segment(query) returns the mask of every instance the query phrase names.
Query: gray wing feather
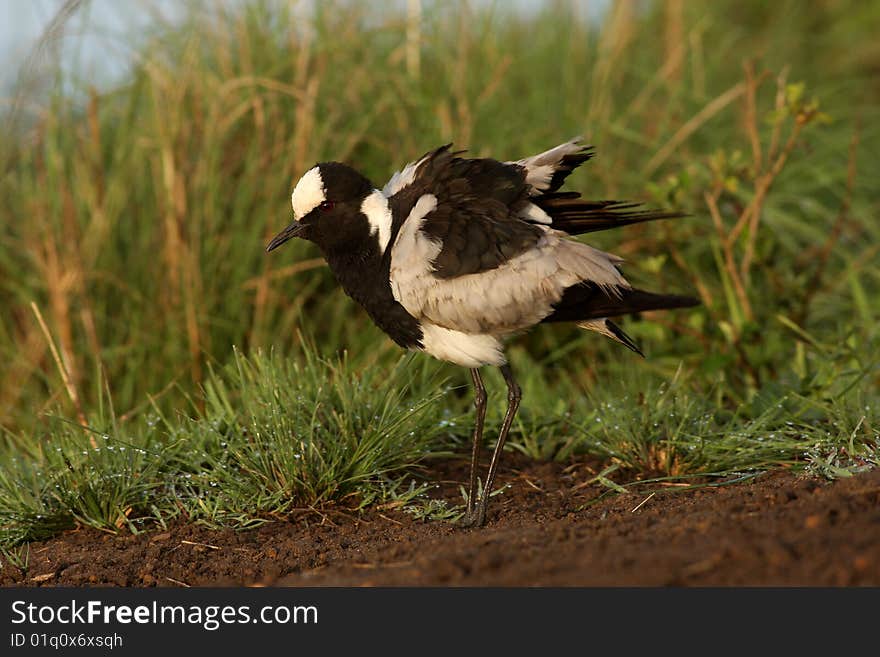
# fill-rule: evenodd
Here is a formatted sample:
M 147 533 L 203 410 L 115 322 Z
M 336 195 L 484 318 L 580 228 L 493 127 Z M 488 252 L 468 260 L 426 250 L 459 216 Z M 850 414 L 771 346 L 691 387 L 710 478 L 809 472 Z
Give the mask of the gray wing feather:
M 567 176 L 573 172 L 578 166 L 592 157 L 592 148 L 581 143 L 582 137 L 578 136 L 545 152 L 510 163 L 523 167 L 526 172 L 526 181 L 530 187 L 530 195 L 535 196 L 559 189 Z

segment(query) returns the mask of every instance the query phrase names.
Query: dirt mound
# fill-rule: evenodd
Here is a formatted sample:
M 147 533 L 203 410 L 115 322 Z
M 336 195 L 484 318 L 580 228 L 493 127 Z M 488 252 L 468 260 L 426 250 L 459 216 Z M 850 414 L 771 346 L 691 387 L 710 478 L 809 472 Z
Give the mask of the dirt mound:
M 591 465 L 537 463 L 506 454 L 507 467 L 498 478 L 510 486 L 495 498 L 486 528 L 465 531 L 445 522 L 420 521 L 401 511 L 303 513 L 247 531 L 215 530 L 183 522 L 164 531 L 116 536 L 93 530 L 72 531 L 52 540 L 31 544 L 27 572 L 5 562 L 0 570 L 0 585 L 144 586 L 267 585 L 807 585 L 880 585 L 880 470 L 833 482 L 773 472 L 740 484 L 686 491 L 673 487 L 596 499 L 597 487 L 579 485 L 590 477 Z M 456 460 L 438 466 L 434 473 L 441 484 L 438 494 L 451 501 L 466 474 L 466 465 Z

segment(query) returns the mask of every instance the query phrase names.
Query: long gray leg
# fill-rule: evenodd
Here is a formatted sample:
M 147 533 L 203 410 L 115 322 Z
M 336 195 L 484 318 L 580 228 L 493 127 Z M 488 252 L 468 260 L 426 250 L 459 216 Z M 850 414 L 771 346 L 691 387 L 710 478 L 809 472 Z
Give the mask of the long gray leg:
M 475 526 L 482 526 L 485 522 L 487 508 L 502 450 L 521 400 L 522 394 L 521 389 L 514 377 L 512 370 L 509 365 L 505 364 L 500 368 L 508 388 L 508 408 L 494 449 L 482 495 L 479 505 L 475 510 L 476 516 L 471 523 Z
M 476 367 L 471 370 L 475 391 L 475 405 L 476 413 L 473 437 L 470 477 L 470 483 L 465 524 L 468 524 L 468 520 L 473 518 L 476 504 L 477 490 L 477 480 L 478 458 L 481 445 L 486 408 L 487 397 L 486 392 L 480 373 Z

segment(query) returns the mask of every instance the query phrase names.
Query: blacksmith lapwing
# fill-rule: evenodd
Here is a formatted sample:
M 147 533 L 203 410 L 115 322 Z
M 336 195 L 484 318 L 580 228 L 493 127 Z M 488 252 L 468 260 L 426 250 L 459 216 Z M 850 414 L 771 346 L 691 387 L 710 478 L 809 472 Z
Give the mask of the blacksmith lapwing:
M 521 398 L 521 390 L 504 355 L 504 339 L 542 322 L 570 322 L 605 335 L 642 354 L 638 347 L 609 317 L 643 311 L 687 307 L 699 303 L 691 297 L 656 294 L 633 288 L 617 269 L 623 259 L 574 240 L 570 236 L 680 215 L 672 212 L 638 210 L 633 202 L 583 200 L 578 192 L 559 192 L 567 175 L 593 155 L 577 138 L 537 155 L 516 161 L 464 157 L 448 144 L 432 151 L 395 173 L 381 190 L 356 170 L 338 162 L 321 162 L 303 174 L 292 192 L 294 221 L 267 245 L 268 252 L 297 236 L 316 243 L 342 287 L 398 345 L 470 368 L 475 390 L 476 421 L 473 436 L 469 499 L 463 525 L 482 526 L 499 458 Z M 477 463 L 486 408 L 486 394 L 479 368 L 487 364 L 499 367 L 508 387 L 508 407 L 491 459 L 481 498 L 477 503 Z

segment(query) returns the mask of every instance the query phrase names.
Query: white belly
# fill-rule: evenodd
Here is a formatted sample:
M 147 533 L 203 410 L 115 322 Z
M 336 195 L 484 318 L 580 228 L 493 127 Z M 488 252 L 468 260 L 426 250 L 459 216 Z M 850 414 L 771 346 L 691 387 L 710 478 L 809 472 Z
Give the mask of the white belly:
M 481 334 L 471 334 L 445 328 L 424 321 L 422 325 L 423 335 L 422 342 L 425 352 L 439 359 L 470 368 L 475 368 L 485 365 L 501 366 L 506 362 L 501 341 L 491 335 Z

